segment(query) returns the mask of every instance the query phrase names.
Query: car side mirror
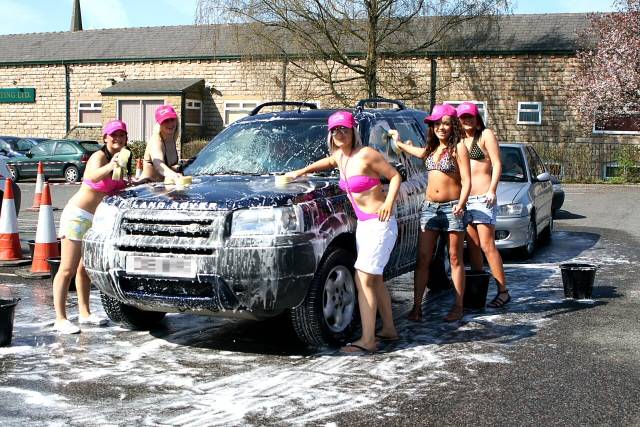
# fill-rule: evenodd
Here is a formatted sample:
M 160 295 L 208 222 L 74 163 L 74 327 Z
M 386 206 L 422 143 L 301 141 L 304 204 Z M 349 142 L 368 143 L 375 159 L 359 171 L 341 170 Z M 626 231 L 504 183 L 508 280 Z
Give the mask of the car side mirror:
M 29 151 L 25 153 L 26 156 L 30 158 L 34 157 L 33 156 L 33 154 Z
M 407 179 L 407 173 L 406 168 L 404 164 L 400 162 L 391 162 L 391 165 L 397 170 L 401 177 L 401 182 L 405 182 Z M 385 177 L 381 177 L 381 183 L 384 184 L 389 184 L 389 180 Z
M 550 181 L 551 177 L 551 176 L 547 171 L 536 176 L 536 180 L 540 182 L 543 182 Z

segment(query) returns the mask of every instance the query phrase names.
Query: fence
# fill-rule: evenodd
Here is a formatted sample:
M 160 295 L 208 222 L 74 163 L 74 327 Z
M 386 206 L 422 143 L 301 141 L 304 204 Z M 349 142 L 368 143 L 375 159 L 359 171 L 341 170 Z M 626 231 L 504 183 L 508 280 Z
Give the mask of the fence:
M 550 172 L 559 177 L 561 181 L 570 182 L 596 182 L 600 181 L 629 182 L 635 183 L 640 182 L 640 145 L 625 143 L 535 143 L 535 149 L 547 166 Z

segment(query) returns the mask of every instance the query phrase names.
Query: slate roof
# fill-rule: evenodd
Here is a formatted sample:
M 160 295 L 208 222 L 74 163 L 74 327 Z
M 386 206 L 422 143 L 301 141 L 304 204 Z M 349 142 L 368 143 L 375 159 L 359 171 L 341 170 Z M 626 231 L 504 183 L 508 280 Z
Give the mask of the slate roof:
M 204 79 L 151 79 L 137 80 L 135 79 L 118 82 L 108 88 L 101 90 L 101 94 L 105 95 L 126 94 L 181 94 L 193 86 L 199 84 L 204 84 Z
M 236 27 L 229 25 L 189 25 L 183 26 L 88 30 L 73 32 L 37 33 L 0 36 L 0 64 L 83 62 L 108 62 L 146 60 L 237 58 L 247 49 L 237 45 Z M 527 15 L 507 15 L 499 18 L 497 22 L 489 27 L 478 24 L 471 32 L 466 26 L 458 32 L 456 43 L 450 46 L 438 45 L 431 46 L 426 53 L 466 54 L 476 52 L 487 54 L 532 53 L 570 53 L 576 51 L 578 40 L 577 32 L 589 27 L 589 14 L 531 14 Z M 353 47 L 354 53 L 365 51 L 354 42 Z M 438 17 L 426 18 L 437 22 Z

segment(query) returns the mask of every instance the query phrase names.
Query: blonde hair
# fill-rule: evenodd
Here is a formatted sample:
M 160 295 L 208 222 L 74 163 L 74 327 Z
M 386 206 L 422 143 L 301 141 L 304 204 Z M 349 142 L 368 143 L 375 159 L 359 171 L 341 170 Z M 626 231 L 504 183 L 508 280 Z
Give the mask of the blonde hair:
M 352 145 L 352 149 L 363 146 L 362 140 L 359 131 L 357 127 L 352 127 L 353 136 Z M 330 130 L 327 136 L 327 144 L 330 155 L 336 150 L 335 144 L 333 142 L 333 136 Z

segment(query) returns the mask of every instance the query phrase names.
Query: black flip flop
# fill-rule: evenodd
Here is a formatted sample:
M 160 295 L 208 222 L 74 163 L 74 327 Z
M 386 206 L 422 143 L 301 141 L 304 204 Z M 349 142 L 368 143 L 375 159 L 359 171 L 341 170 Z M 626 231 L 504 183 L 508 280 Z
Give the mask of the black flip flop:
M 340 353 L 344 355 L 371 355 L 375 353 L 375 351 L 372 351 L 362 346 L 355 344 L 351 343 L 347 343 L 341 350 L 340 348 Z M 343 349 L 348 347 L 352 347 L 358 349 L 358 351 L 344 351 Z

